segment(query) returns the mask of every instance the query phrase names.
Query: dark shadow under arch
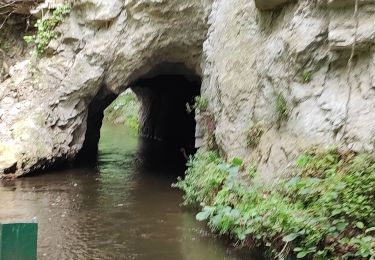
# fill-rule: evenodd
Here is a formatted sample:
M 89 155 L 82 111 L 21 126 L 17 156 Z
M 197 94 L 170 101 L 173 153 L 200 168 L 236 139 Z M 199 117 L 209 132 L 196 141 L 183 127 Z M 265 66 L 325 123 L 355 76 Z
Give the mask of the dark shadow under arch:
M 188 111 L 194 105 L 194 98 L 200 94 L 201 79 L 196 74 L 179 64 L 161 64 L 129 86 L 137 96 L 141 103 L 141 107 L 140 120 L 141 124 L 140 137 L 140 147 L 139 152 L 146 164 L 155 167 L 161 167 L 166 164 L 170 164 L 172 167 L 183 164 L 188 156 L 195 152 L 195 129 L 196 125 L 194 111 Z M 104 115 L 104 111 L 113 101 L 118 96 L 113 93 L 103 86 L 91 103 L 89 107 L 87 122 L 87 129 L 83 146 L 77 157 L 77 163 L 82 164 L 95 164 L 97 160 L 98 150 L 98 144 L 100 137 L 100 130 Z

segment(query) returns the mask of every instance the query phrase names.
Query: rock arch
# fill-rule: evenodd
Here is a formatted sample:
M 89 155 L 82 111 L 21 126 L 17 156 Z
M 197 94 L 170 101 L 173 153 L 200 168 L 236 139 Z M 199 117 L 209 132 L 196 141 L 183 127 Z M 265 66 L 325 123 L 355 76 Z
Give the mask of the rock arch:
M 182 163 L 185 161 L 187 156 L 195 151 L 195 132 L 196 128 L 195 115 L 193 109 L 194 100 L 196 96 L 200 95 L 201 79 L 194 71 L 187 69 L 183 64 L 163 63 L 158 65 L 149 72 L 127 86 L 136 94 L 141 103 L 140 120 L 140 126 L 141 148 L 147 146 L 151 149 L 140 149 L 148 153 L 152 153 L 146 156 L 151 159 L 157 155 L 160 162 L 164 157 L 159 154 L 152 154 L 153 149 L 157 153 L 165 153 L 165 161 L 172 161 L 167 158 L 169 154 Z M 88 107 L 88 111 L 85 138 L 82 148 L 79 152 L 77 158 L 77 163 L 96 163 L 101 128 L 105 109 L 118 96 L 103 84 L 99 91 L 93 99 Z
M 272 181 L 286 170 L 301 152 L 312 146 L 323 148 L 334 145 L 357 152 L 375 152 L 375 126 L 374 90 L 375 82 L 374 22 L 375 16 L 373 1 L 359 1 L 358 18 L 353 17 L 355 0 L 330 0 L 308 1 L 278 0 L 273 1 L 225 0 L 112 0 L 108 1 L 76 0 L 73 12 L 57 29 L 62 35 L 48 45 L 46 57 L 36 62 L 24 61 L 9 69 L 10 78 L 0 84 L 0 172 L 23 174 L 52 164 L 60 158 L 65 161 L 73 160 L 81 148 L 85 138 L 88 107 L 103 86 L 116 95 L 161 63 L 180 63 L 202 78 L 202 92 L 208 103 L 207 129 L 201 128 L 205 137 L 210 136 L 225 158 L 242 157 L 246 164 L 256 165 L 263 180 Z M 348 76 L 348 60 L 356 41 L 351 71 Z M 254 132 L 263 134 L 250 142 Z M 278 103 L 281 99 L 283 104 L 281 110 Z
M 17 65 L 11 73 L 11 78 L 4 82 L 5 96 L 10 96 L 12 90 L 17 98 L 17 107 L 7 114 L 1 130 L 1 148 L 7 157 L 0 158 L 0 169 L 6 173 L 24 174 L 53 165 L 59 160 L 70 161 L 76 157 L 84 142 L 87 126 L 88 108 L 93 99 L 105 93 L 119 94 L 132 83 L 146 75 L 160 63 L 179 63 L 201 77 L 200 66 L 204 41 L 207 33 L 207 17 L 211 2 L 203 0 L 183 1 L 176 0 L 160 1 L 143 0 L 139 1 L 77 1 L 71 14 L 57 29 L 62 36 L 48 45 L 47 53 L 54 53 L 35 61 L 29 60 Z M 15 76 L 22 73 L 23 77 Z

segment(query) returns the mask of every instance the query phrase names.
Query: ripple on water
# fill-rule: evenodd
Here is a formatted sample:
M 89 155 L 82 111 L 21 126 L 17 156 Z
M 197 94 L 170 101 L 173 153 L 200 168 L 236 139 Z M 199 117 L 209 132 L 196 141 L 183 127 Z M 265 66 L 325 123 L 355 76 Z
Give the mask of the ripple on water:
M 239 259 L 251 259 L 249 252 L 235 251 L 231 246 L 216 238 L 202 224 L 196 221 L 193 213 L 180 208 L 181 194 L 169 187 L 176 177 L 151 171 L 143 172 L 133 166 L 136 159 L 137 141 L 125 128 L 105 126 L 102 130 L 102 136 L 100 144 L 99 166 L 95 168 L 87 168 L 73 169 L 0 183 L 0 221 L 4 222 L 36 219 L 39 224 L 38 259 L 144 259 L 161 260 L 190 259 L 194 260 Z

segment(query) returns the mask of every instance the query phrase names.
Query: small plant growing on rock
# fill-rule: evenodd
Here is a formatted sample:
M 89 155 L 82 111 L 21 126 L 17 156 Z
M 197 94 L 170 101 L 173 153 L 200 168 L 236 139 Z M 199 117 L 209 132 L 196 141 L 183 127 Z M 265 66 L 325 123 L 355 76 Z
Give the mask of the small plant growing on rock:
M 258 146 L 262 136 L 264 133 L 264 128 L 262 124 L 261 123 L 257 123 L 250 127 L 249 131 L 248 129 L 247 138 L 247 145 L 249 148 L 253 148 L 257 146 Z
M 31 43 L 35 43 L 38 54 L 43 54 L 50 41 L 56 38 L 58 34 L 54 30 L 57 25 L 63 20 L 63 18 L 71 12 L 71 4 L 65 4 L 60 6 L 54 10 L 51 16 L 44 18 L 38 19 L 35 25 L 37 29 L 37 35 L 25 36 L 24 37 L 25 42 L 29 44 Z
M 279 127 L 280 127 L 282 121 L 287 120 L 289 116 L 289 114 L 287 102 L 284 96 L 280 93 L 279 93 L 276 98 L 276 109 L 278 117 L 277 120 Z
M 203 112 L 207 110 L 208 106 L 208 100 L 204 97 L 200 96 L 196 96 L 198 97 L 195 97 L 195 101 L 194 106 L 193 108 L 201 112 Z
M 321 151 L 314 149 L 303 154 L 297 159 L 295 171 L 271 186 L 254 180 L 257 174 L 255 167 L 251 167 L 248 172 L 244 172 L 243 162 L 239 158 L 228 162 L 220 157 L 218 153 L 199 151 L 190 159 L 185 177 L 173 186 L 184 190 L 184 204 L 194 206 L 202 205 L 202 211 L 196 215 L 197 220 L 206 221 L 212 230 L 220 234 L 225 234 L 238 241 L 242 241 L 244 246 L 255 247 L 266 245 L 272 259 L 313 259 L 375 259 L 375 209 L 374 205 L 375 189 L 375 159 L 370 155 L 365 154 L 359 155 L 349 151 L 343 152 L 333 149 Z
M 135 94 L 129 89 L 124 92 L 125 93 L 120 94 L 104 112 L 104 121 L 113 124 L 123 124 L 132 130 L 134 134 L 138 134 L 140 129 L 140 121 L 139 116 L 140 106 L 140 102 Z
M 312 72 L 308 70 L 304 70 L 306 71 L 303 71 L 301 76 L 302 78 L 303 83 L 309 83 L 312 79 Z

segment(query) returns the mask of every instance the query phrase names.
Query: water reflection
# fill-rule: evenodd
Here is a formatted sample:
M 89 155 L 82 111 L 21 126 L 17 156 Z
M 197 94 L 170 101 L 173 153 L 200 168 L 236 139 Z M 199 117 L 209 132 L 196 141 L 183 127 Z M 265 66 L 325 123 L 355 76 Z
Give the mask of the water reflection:
M 39 222 L 39 238 L 38 259 L 200 259 L 250 259 L 249 253 L 236 251 L 221 240 L 215 238 L 205 229 L 203 224 L 195 221 L 194 214 L 180 208 L 181 194 L 176 190 L 170 188 L 170 184 L 175 180 L 175 176 L 160 171 L 156 172 L 149 169 L 135 168 L 137 141 L 122 128 L 116 127 L 103 127 L 98 169 L 88 168 L 70 170 L 16 180 L 16 181 L 0 183 L 0 222 L 11 222 L 35 219 Z

